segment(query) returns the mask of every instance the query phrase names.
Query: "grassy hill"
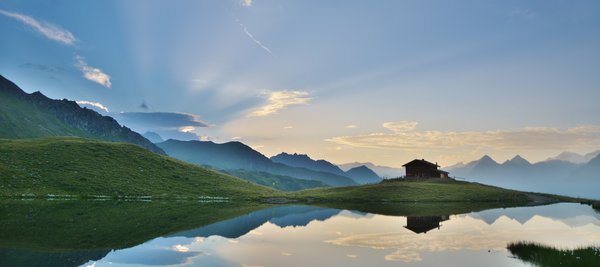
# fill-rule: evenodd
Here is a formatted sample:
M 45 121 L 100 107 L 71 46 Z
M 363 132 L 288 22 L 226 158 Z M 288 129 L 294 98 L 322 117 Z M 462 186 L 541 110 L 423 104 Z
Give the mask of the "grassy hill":
M 32 138 L 54 136 L 75 136 L 79 137 L 136 144 L 156 153 L 164 155 L 164 151 L 139 134 L 121 125 L 111 117 L 103 116 L 92 110 L 80 107 L 76 102 L 67 100 L 57 100 L 51 99 L 38 92 L 27 94 L 16 85 L 0 75 L 0 138 Z
M 288 198 L 294 199 L 327 202 L 356 202 L 360 203 L 377 202 L 489 202 L 524 203 L 536 200 L 532 196 L 532 194 L 513 190 L 479 184 L 447 179 L 433 179 L 429 180 L 410 181 L 402 180 L 383 182 L 382 183 L 348 187 L 326 188 L 304 190 L 288 194 Z
M 106 142 L 77 138 L 56 137 L 56 138 L 25 139 L 17 140 L 0 139 L 0 197 L 28 195 L 43 196 L 50 194 L 60 195 L 97 196 L 97 195 L 118 196 L 188 197 L 209 196 L 236 199 L 259 198 L 278 191 L 224 174 L 153 153 L 138 146 L 125 143 Z
M 47 195 L 74 195 L 80 197 L 106 196 L 115 197 L 134 196 L 151 196 L 155 198 L 169 198 L 210 196 L 211 197 L 224 197 L 234 200 L 250 199 L 286 202 L 290 201 L 352 204 L 417 202 L 422 203 L 464 203 L 468 206 L 483 202 L 494 202 L 501 206 L 558 201 L 580 201 L 580 200 L 550 195 L 527 193 L 474 183 L 443 179 L 413 181 L 397 180 L 368 185 L 310 189 L 293 192 L 284 192 L 263 186 L 225 174 L 152 153 L 138 146 L 125 143 L 104 142 L 78 138 L 60 138 L 23 139 L 18 140 L 0 139 L 0 197 L 17 197 L 26 196 L 47 197 Z M 261 177 L 260 173 L 252 173 L 258 182 L 270 180 L 267 176 Z

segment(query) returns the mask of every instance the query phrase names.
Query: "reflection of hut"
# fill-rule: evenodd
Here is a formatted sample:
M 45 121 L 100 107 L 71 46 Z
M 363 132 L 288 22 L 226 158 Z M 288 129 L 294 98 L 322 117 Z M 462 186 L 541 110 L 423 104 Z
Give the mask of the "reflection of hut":
M 440 222 L 445 221 L 449 219 L 449 215 L 444 215 L 440 216 L 407 216 L 407 225 L 404 227 L 418 234 L 421 233 L 425 233 L 430 230 L 440 227 Z
M 416 159 L 403 165 L 406 169 L 406 177 L 409 178 L 448 178 L 448 172 L 438 169 L 439 165 L 427 161 L 423 159 Z

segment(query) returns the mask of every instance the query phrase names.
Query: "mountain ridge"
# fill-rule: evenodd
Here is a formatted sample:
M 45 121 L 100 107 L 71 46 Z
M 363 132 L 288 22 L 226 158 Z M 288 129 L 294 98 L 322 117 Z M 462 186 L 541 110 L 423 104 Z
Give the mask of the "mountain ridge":
M 218 169 L 227 170 L 233 170 L 242 169 L 252 171 L 259 171 L 307 180 L 313 180 L 320 181 L 331 186 L 345 186 L 357 184 L 353 180 L 347 177 L 325 172 L 320 172 L 304 168 L 290 166 L 280 163 L 274 162 L 259 152 L 240 142 L 235 141 L 219 144 L 209 141 L 182 141 L 170 139 L 157 145 L 167 152 L 172 157 L 198 165 L 210 166 Z
M 4 125 L 0 129 L 0 138 L 8 138 L 12 139 L 31 138 L 54 136 L 67 136 L 89 138 L 106 141 L 124 142 L 138 145 L 158 154 L 167 155 L 162 150 L 138 133 L 125 126 L 121 126 L 115 119 L 109 116 L 104 116 L 90 109 L 80 106 L 74 101 L 64 99 L 60 100 L 50 99 L 38 91 L 28 94 L 11 81 L 0 75 L 0 125 Z

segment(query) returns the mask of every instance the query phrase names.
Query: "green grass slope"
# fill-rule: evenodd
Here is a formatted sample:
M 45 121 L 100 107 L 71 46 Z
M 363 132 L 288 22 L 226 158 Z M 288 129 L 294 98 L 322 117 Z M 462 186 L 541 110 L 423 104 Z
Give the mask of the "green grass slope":
M 0 138 L 33 138 L 53 136 L 74 136 L 109 141 L 132 143 L 143 147 L 158 154 L 165 155 L 164 151 L 139 134 L 126 127 L 122 126 L 110 116 L 104 116 L 90 109 L 80 107 L 76 102 L 65 99 L 61 100 L 50 99 L 39 92 L 28 94 L 12 82 L 0 75 Z
M 233 199 L 259 198 L 277 192 L 276 190 L 254 184 L 250 182 L 211 170 L 152 153 L 138 146 L 125 143 L 106 142 L 77 138 L 55 137 L 57 138 L 24 139 L 16 140 L 0 139 L 0 196 L 11 197 L 26 195 L 45 196 L 49 194 L 60 195 L 95 196 L 99 195 L 114 196 L 147 196 L 171 198 L 182 196 L 190 197 L 209 196 L 227 197 Z
M 303 200 L 319 201 L 324 202 L 357 202 L 361 203 L 374 202 L 486 202 L 490 201 L 501 202 L 520 202 L 525 203 L 533 200 L 531 194 L 518 191 L 504 189 L 496 187 L 473 183 L 444 179 L 431 179 L 431 180 L 382 182 L 383 183 L 348 187 L 329 188 L 304 190 L 288 194 L 288 198 Z
M 55 115 L 47 112 L 42 108 L 25 101 L 18 97 L 22 94 L 10 93 L 0 90 L 0 127 L 0 138 L 29 138 L 45 136 L 72 136 L 91 137 L 91 135 L 80 130 L 72 127 L 58 119 Z

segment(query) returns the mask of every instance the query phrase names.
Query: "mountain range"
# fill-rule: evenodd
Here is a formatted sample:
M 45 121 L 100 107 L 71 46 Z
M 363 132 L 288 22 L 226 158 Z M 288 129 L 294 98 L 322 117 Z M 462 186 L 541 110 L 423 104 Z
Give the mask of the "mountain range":
M 548 158 L 546 161 L 558 160 L 563 161 L 569 162 L 577 164 L 581 164 L 589 162 L 592 159 L 600 154 L 600 150 L 598 150 L 582 155 L 577 153 L 571 152 L 565 151 L 567 152 L 563 152 L 558 155 L 554 157 Z
M 141 135 L 153 143 L 158 143 L 166 141 L 158 134 L 154 132 L 148 131 L 144 133 Z
M 351 162 L 353 163 L 337 164 L 342 170 L 347 171 L 353 168 L 361 166 L 365 166 L 375 172 L 378 176 L 386 179 L 389 178 L 395 178 L 404 176 L 405 172 L 403 168 L 398 168 L 383 166 L 376 165 L 370 162 Z
M 326 172 L 322 172 L 300 167 L 294 167 L 279 163 L 274 162 L 257 151 L 242 143 L 236 141 L 219 144 L 209 141 L 182 141 L 170 139 L 157 145 L 161 148 L 169 155 L 175 158 L 198 165 L 204 166 L 208 166 L 222 170 L 237 170 L 241 169 L 251 171 L 257 171 L 286 176 L 307 180 L 312 180 L 319 181 L 331 186 L 343 186 L 354 185 L 357 183 L 348 177 Z
M 158 154 L 165 155 L 164 151 L 139 134 L 126 127 L 121 125 L 111 117 L 101 115 L 90 109 L 80 107 L 76 102 L 65 99 L 61 100 L 50 99 L 38 91 L 29 95 L 12 82 L 0 75 L 0 126 L 0 138 L 32 138 L 54 136 L 65 136 L 89 138 L 108 141 L 125 142 L 141 146 Z
M 478 160 L 466 163 L 460 163 L 443 169 L 449 171 L 451 176 L 461 179 L 520 190 L 551 193 L 582 197 L 596 198 L 600 198 L 600 155 L 596 154 L 596 156 L 584 163 L 579 164 L 563 160 L 551 159 L 533 164 L 518 155 L 513 158 L 502 163 L 497 162 L 487 155 Z
M 284 152 L 270 158 L 274 162 L 281 163 L 289 166 L 300 167 L 316 171 L 332 173 L 337 175 L 349 177 L 359 184 L 376 183 L 381 181 L 381 179 L 377 174 L 367 167 L 363 165 L 357 166 L 347 171 L 344 171 L 337 166 L 325 160 L 315 160 L 304 154 L 289 154 Z

